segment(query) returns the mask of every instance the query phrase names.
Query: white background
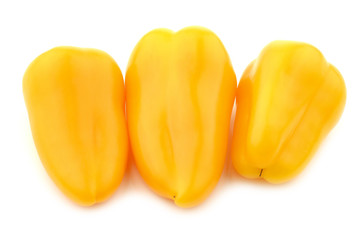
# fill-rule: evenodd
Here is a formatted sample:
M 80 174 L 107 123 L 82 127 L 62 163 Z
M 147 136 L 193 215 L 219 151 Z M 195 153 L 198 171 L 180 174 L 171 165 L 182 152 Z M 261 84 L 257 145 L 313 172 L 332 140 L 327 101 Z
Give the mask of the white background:
M 0 239 L 129 239 L 142 237 L 148 239 L 218 239 L 222 238 L 237 239 L 360 239 L 360 180 L 359 176 L 360 162 L 359 148 L 360 124 L 360 46 L 360 8 L 355 1 L 297 1 L 293 3 L 289 1 L 184 1 L 96 1 L 72 1 L 0 1 L 0 172 Z M 274 185 L 246 180 L 236 175 L 228 165 L 220 182 L 210 197 L 200 206 L 190 209 L 180 209 L 171 202 L 159 197 L 149 190 L 139 176 L 135 167 L 131 166 L 119 189 L 108 202 L 89 208 L 80 207 L 72 203 L 57 189 L 44 170 L 38 157 L 32 139 L 22 93 L 22 77 L 26 68 L 35 57 L 52 47 L 63 45 L 98 48 L 108 52 L 118 63 L 124 74 L 130 53 L 137 42 L 143 35 L 154 28 L 165 27 L 177 30 L 190 25 L 201 25 L 213 30 L 223 42 L 229 53 L 238 79 L 249 62 L 254 59 L 266 44 L 277 39 L 305 41 L 319 48 L 328 60 L 340 70 L 346 82 L 348 93 L 346 106 L 341 120 L 328 137 L 304 172 L 288 184 Z

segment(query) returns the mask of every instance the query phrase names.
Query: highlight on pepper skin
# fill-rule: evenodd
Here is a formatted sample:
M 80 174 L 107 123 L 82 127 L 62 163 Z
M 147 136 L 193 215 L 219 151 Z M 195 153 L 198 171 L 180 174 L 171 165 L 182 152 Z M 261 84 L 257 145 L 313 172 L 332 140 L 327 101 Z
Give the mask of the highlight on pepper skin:
M 162 196 L 173 200 L 178 206 L 185 207 L 195 206 L 204 200 L 211 192 L 217 183 L 223 170 L 226 153 L 230 120 L 236 89 L 236 78 L 228 55 L 220 39 L 212 31 L 199 27 L 189 27 L 176 32 L 166 29 L 157 29 L 150 32 L 143 37 L 136 46 L 129 61 L 125 79 L 128 123 L 131 146 L 137 167 L 145 182 L 157 193 Z
M 237 107 L 231 151 L 231 158 L 234 166 L 238 173 L 247 178 L 262 178 L 271 183 L 280 183 L 288 181 L 301 172 L 308 163 L 322 141 L 338 121 L 343 111 L 346 99 L 346 89 L 344 81 L 338 70 L 326 61 L 321 52 L 311 45 L 305 43 L 288 41 L 274 41 L 264 48 L 257 59 L 250 64 L 242 75 L 237 91 L 236 100 Z
M 65 195 L 80 205 L 88 206 L 108 199 L 120 185 L 125 169 L 128 153 L 128 138 L 125 117 L 125 101 L 124 84 L 122 74 L 115 61 L 107 54 L 101 50 L 70 47 L 57 47 L 46 52 L 35 59 L 27 69 L 23 79 L 23 91 L 33 137 L 39 156 L 48 174 Z

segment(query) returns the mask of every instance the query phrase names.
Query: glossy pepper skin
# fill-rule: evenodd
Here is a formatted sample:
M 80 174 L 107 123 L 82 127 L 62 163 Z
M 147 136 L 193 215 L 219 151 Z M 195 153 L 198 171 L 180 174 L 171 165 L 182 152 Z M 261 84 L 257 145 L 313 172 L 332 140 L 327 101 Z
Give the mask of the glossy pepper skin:
M 113 59 L 107 54 L 99 50 L 70 47 L 57 47 L 46 52 L 35 59 L 27 69 L 23 79 L 23 92 L 28 113 L 33 137 L 39 156 L 47 172 L 63 193 L 78 204 L 87 206 L 105 200 L 111 196 L 119 185 L 122 179 L 127 161 L 128 149 L 128 142 L 127 129 L 124 111 L 125 97 L 122 73 Z
M 162 196 L 173 200 L 179 207 L 191 207 L 203 201 L 210 193 L 215 186 L 221 175 L 223 169 L 226 152 L 230 118 L 236 91 L 236 78 L 228 55 L 223 45 L 216 35 L 207 29 L 198 27 L 189 27 L 176 32 L 165 29 L 154 30 L 145 35 L 136 46 L 129 61 L 125 79 L 127 108 L 130 142 L 137 167 L 147 184 L 157 193 Z
M 248 178 L 262 178 L 271 183 L 281 183 L 289 180 L 299 173 L 307 164 L 323 139 L 335 125 L 343 112 L 346 98 L 346 90 L 343 78 L 335 67 L 328 63 L 319 50 L 312 46 L 304 43 L 287 41 L 274 41 L 264 48 L 259 57 L 250 64 L 245 71 L 240 81 L 236 95 L 237 109 L 235 121 L 231 154 L 232 161 L 238 173 Z

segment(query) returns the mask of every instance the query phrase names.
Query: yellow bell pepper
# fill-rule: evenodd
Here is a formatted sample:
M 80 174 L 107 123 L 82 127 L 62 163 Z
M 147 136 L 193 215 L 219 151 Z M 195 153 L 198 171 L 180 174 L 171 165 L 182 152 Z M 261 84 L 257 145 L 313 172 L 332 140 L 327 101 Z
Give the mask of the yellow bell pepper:
M 162 196 L 173 200 L 178 206 L 185 207 L 195 206 L 207 197 L 215 186 L 221 175 L 223 169 L 226 152 L 230 119 L 236 91 L 236 78 L 228 55 L 223 45 L 217 36 L 209 30 L 198 27 L 189 27 L 176 32 L 165 29 L 154 30 L 145 35 L 136 46 L 129 61 L 125 79 L 127 108 L 130 141 L 137 168 L 148 185 L 157 193 Z
M 346 98 L 346 90 L 344 81 L 337 69 L 326 61 L 320 51 L 314 47 L 305 43 L 286 41 L 274 41 L 264 48 L 259 57 L 248 66 L 241 79 L 238 87 L 236 99 L 237 103 L 237 110 L 234 128 L 231 157 L 236 170 L 242 175 L 248 178 L 262 178 L 271 183 L 281 183 L 289 180 L 299 173 L 307 164 L 323 139 L 335 125 L 343 112 Z
M 121 71 L 113 59 L 106 53 L 98 50 L 69 47 L 57 47 L 37 57 L 27 69 L 23 79 L 23 92 L 27 108 L 34 141 L 41 160 L 47 172 L 64 194 L 79 204 L 84 205 L 91 205 L 105 200 L 112 195 L 119 185 L 122 179 L 127 161 L 128 149 L 128 139 L 124 108 L 125 100 L 124 85 Z

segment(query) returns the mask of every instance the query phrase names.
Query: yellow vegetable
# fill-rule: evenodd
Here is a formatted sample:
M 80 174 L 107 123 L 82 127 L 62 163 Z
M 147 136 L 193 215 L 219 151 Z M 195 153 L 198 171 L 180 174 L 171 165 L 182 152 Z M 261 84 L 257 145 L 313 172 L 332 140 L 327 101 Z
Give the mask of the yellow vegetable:
M 242 175 L 248 178 L 262 178 L 269 182 L 278 183 L 287 181 L 299 173 L 307 164 L 323 139 L 335 125 L 343 112 L 346 96 L 346 88 L 342 77 L 335 67 L 326 61 L 320 51 L 308 44 L 288 41 L 274 41 L 264 48 L 259 57 L 247 67 L 240 81 L 237 92 L 237 108 L 231 153 L 233 163 L 237 171 Z
M 177 205 L 184 207 L 194 206 L 204 200 L 210 193 L 220 178 L 223 169 L 226 152 L 230 118 L 236 90 L 236 78 L 228 55 L 223 45 L 217 36 L 209 30 L 198 27 L 188 27 L 176 33 L 166 29 L 159 29 L 152 31 L 143 37 L 135 48 L 129 61 L 128 68 L 125 79 L 130 141 L 137 167 L 148 185 L 161 196 L 174 200 Z
M 89 205 L 103 201 L 110 197 L 120 184 L 124 173 L 128 152 L 128 141 L 126 124 L 124 112 L 124 85 L 121 71 L 113 59 L 107 53 L 93 49 L 85 49 L 70 47 L 57 47 L 37 57 L 27 69 L 23 79 L 23 91 L 35 144 L 42 163 L 50 176 L 63 193 L 80 205 Z

